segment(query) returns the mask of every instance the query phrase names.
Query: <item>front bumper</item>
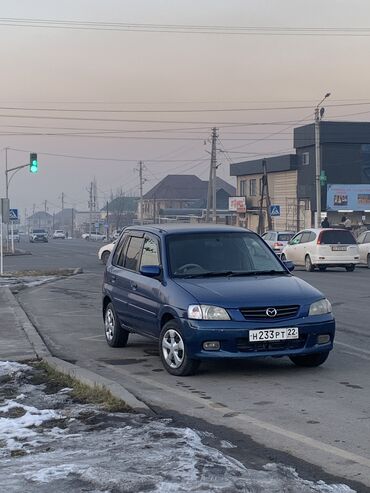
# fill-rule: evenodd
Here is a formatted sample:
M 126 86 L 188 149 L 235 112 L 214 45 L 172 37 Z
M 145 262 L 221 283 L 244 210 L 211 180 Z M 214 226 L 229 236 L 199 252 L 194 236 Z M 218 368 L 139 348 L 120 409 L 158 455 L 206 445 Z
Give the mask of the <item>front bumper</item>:
M 222 322 L 181 320 L 183 332 L 190 357 L 196 359 L 225 358 L 244 359 L 255 357 L 265 357 L 270 356 L 277 357 L 293 355 L 304 355 L 329 351 L 333 348 L 335 332 L 335 320 L 330 314 L 316 317 L 306 317 L 306 319 L 292 319 L 270 323 L 257 322 L 259 323 L 228 321 Z M 249 330 L 262 329 L 269 329 L 288 328 L 297 326 L 299 330 L 299 339 L 280 341 L 249 342 Z M 220 349 L 216 351 L 203 350 L 204 341 L 220 341 Z M 330 335 L 330 342 L 323 344 L 318 344 L 317 337 L 325 334 Z

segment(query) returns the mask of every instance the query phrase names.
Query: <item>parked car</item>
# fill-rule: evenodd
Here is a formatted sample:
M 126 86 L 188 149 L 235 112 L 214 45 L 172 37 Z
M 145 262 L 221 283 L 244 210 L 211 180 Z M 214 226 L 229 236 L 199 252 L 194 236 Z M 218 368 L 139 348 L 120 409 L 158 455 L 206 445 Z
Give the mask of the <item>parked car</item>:
M 166 225 L 129 226 L 121 236 L 108 260 L 104 275 L 103 292 L 103 314 L 106 340 L 109 346 L 122 347 L 127 345 L 130 331 L 158 340 L 160 356 L 165 369 L 173 375 L 182 376 L 195 373 L 201 360 L 216 359 L 240 359 L 258 357 L 288 357 L 298 366 L 318 366 L 325 362 L 333 345 L 335 326 L 330 303 L 320 291 L 290 273 L 294 266 L 291 262 L 284 263 L 276 257 L 258 235 L 245 229 L 218 225 Z
M 44 229 L 33 229 L 30 234 L 29 239 L 29 240 L 31 243 L 36 242 L 48 242 L 48 232 Z
M 358 246 L 354 237 L 350 231 L 343 229 L 306 229 L 296 234 L 284 248 L 281 257 L 283 261 L 289 260 L 294 262 L 297 265 L 304 265 L 307 271 L 312 271 L 317 267 L 320 271 L 324 271 L 329 267 L 343 267 L 348 271 L 353 271 L 360 260 L 360 255 Z
M 111 235 L 112 240 L 117 240 L 121 234 L 122 230 L 123 229 L 118 229 L 114 231 L 113 230 L 112 237 Z
M 62 230 L 55 230 L 52 237 L 54 239 L 66 239 L 66 233 Z
M 289 231 L 267 231 L 261 236 L 264 240 L 274 251 L 278 256 L 281 255 L 283 249 L 288 243 L 295 234 L 295 232 Z
M 106 241 L 107 239 L 106 235 L 99 233 L 84 233 L 83 235 L 82 233 L 82 238 L 88 240 L 102 241 Z
M 116 242 L 115 240 L 114 242 L 107 244 L 101 247 L 98 252 L 98 256 L 99 260 L 101 260 L 103 264 L 106 264 L 111 253 L 111 252 L 113 249 Z
M 360 263 L 365 264 L 370 270 L 370 231 L 365 231 L 359 235 L 357 239 L 357 242 L 359 246 L 360 258 Z
M 14 242 L 18 242 L 19 244 L 20 240 L 20 235 L 18 230 L 13 230 L 13 232 L 10 232 L 9 238 L 12 242 L 12 239 Z

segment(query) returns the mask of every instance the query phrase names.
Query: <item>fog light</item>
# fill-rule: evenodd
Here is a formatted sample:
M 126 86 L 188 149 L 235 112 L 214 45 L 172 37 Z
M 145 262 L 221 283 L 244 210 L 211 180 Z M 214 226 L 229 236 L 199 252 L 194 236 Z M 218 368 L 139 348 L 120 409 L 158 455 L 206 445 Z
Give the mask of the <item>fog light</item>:
M 203 343 L 203 349 L 209 351 L 216 351 L 220 349 L 220 342 L 218 341 L 207 341 Z
M 323 335 L 318 335 L 317 339 L 317 343 L 320 344 L 326 344 L 330 342 L 330 335 L 326 334 L 321 334 Z

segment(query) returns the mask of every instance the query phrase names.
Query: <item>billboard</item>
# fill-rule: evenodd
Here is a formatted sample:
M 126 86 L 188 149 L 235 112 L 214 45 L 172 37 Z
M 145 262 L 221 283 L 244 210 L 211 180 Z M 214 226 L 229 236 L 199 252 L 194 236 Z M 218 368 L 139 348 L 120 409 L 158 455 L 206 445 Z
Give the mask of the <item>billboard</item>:
M 370 210 L 370 184 L 348 184 L 344 185 L 340 184 L 329 184 L 327 187 L 327 211 L 343 211 L 347 210 L 356 211 L 366 211 Z
M 234 211 L 239 213 L 243 213 L 246 212 L 246 199 L 243 195 L 238 197 L 229 197 L 229 209 L 230 211 Z

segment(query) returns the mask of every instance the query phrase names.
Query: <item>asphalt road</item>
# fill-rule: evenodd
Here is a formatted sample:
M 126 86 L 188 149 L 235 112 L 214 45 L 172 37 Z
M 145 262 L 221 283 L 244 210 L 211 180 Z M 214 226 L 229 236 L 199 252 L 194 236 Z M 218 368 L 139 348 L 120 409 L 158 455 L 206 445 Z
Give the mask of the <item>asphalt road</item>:
M 265 359 L 245 361 L 203 364 L 198 375 L 185 378 L 175 378 L 164 371 L 159 359 L 157 345 L 138 336 L 130 336 L 128 348 L 110 349 L 104 340 L 100 307 L 101 276 L 103 268 L 94 255 L 98 245 L 78 240 L 31 246 L 38 254 L 12 259 L 12 268 L 29 263 L 50 265 L 55 261 L 54 267 L 84 267 L 85 274 L 20 292 L 19 300 L 55 355 L 117 380 L 152 407 L 200 419 L 217 426 L 227 427 L 234 437 L 244 434 L 262 444 L 321 467 L 329 473 L 363 483 L 370 487 L 370 335 L 369 331 L 370 271 L 361 267 L 351 274 L 339 269 L 324 272 L 307 273 L 299 269 L 296 274 L 324 292 L 332 302 L 337 320 L 337 333 L 335 349 L 324 366 L 313 369 L 296 368 L 286 359 Z
M 5 272 L 28 269 L 45 269 L 81 267 L 85 270 L 101 273 L 102 269 L 100 263 L 96 261 L 98 249 L 105 243 L 98 241 L 89 241 L 81 239 L 56 240 L 50 239 L 48 243 L 31 243 L 23 236 L 21 241 L 15 244 L 15 248 L 29 252 L 33 255 L 9 256 L 4 257 L 4 268 Z

